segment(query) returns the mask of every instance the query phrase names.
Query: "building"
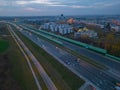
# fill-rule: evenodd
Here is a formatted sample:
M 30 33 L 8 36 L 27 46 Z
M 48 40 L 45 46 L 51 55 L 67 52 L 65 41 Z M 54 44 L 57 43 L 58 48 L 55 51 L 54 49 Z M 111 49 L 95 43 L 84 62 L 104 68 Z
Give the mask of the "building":
M 87 36 L 91 38 L 97 37 L 98 35 L 95 31 L 91 30 L 88 30 L 86 27 L 82 29 L 77 30 L 79 31 L 74 33 L 74 38 L 79 38 L 83 36 Z
M 72 18 L 70 18 L 67 22 L 67 23 L 72 24 L 74 23 L 74 19 Z
M 120 32 L 120 26 L 112 26 L 111 28 L 116 32 Z
M 72 28 L 73 27 L 67 24 L 57 24 L 53 22 L 49 22 L 51 23 L 45 23 L 43 26 L 42 24 L 40 29 L 49 30 L 52 32 L 57 32 L 63 35 L 66 34 L 72 33 L 73 32 Z

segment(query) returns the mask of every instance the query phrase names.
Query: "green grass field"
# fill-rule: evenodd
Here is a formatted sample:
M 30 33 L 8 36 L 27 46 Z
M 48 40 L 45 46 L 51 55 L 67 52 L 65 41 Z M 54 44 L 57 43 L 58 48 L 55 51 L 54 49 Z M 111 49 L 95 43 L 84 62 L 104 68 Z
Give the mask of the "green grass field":
M 1 35 L 0 40 L 0 90 L 38 90 L 36 85 L 32 74 L 30 69 L 29 68 L 25 58 L 24 57 L 20 51 L 17 45 L 11 36 L 6 37 L 2 37 Z M 3 23 L 4 29 L 5 31 L 3 32 L 7 32 L 3 34 L 6 34 L 7 33 L 9 36 L 10 34 L 7 29 L 6 27 Z M 0 30 L 4 30 L 2 29 L 0 28 Z
M 10 62 L 11 64 L 11 70 L 12 68 L 11 72 L 13 73 L 11 73 L 14 79 L 17 81 L 21 88 L 21 90 L 37 90 L 37 86 L 36 85 L 32 74 L 30 68 L 29 68 L 25 58 L 24 57 L 20 51 L 18 47 L 14 41 L 12 40 L 14 39 L 10 39 L 11 43 L 10 41 L 11 47 L 11 49 L 8 55 L 9 55 Z
M 48 74 L 54 82 L 58 89 L 61 90 L 78 90 L 76 89 L 80 88 L 81 85 L 83 85 L 84 81 L 77 76 L 61 64 L 51 56 L 48 54 L 42 49 L 35 44 L 30 40 L 24 36 L 20 34 L 20 33 L 16 31 L 17 33 L 24 42 L 36 57 L 42 65 Z
M 2 53 L 8 49 L 9 45 L 8 41 L 0 39 L 0 53 Z
M 6 27 L 5 24 L 1 23 L 0 24 L 0 35 L 9 35 L 9 32 L 8 32 Z

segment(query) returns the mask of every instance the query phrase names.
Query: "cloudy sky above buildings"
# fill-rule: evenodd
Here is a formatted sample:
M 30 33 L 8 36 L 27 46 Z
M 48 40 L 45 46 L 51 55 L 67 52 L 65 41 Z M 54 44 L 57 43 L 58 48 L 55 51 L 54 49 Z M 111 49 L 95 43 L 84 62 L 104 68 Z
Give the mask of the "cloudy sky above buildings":
M 102 15 L 120 14 L 120 0 L 0 0 L 0 16 L 41 16 L 46 15 L 44 16 L 55 15 L 60 15 L 62 12 L 65 15 Z

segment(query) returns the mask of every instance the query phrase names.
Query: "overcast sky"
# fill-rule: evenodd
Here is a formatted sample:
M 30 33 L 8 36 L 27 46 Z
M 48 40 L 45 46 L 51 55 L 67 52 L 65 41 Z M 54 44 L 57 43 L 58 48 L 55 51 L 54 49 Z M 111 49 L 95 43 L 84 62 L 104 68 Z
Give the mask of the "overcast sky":
M 104 15 L 108 14 L 112 15 L 110 14 L 120 14 L 120 0 L 0 0 L 0 16 L 42 16 L 46 15 L 44 16 L 53 15 L 60 15 L 62 13 L 65 15 L 100 15 L 104 14 Z

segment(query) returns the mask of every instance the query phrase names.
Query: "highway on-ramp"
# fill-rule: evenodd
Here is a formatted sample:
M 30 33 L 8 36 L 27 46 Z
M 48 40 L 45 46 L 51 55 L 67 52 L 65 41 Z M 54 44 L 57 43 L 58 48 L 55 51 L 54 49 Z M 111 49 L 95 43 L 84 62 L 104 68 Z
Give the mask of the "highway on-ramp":
M 15 37 L 11 30 L 11 28 L 8 24 L 8 29 L 14 40 L 18 46 L 20 50 L 23 54 L 24 55 L 26 60 L 27 60 L 28 65 L 32 73 L 36 84 L 38 88 L 38 90 L 42 90 L 41 86 L 40 85 L 36 75 L 34 71 L 30 62 L 29 58 L 22 47 L 19 43 L 17 39 Z
M 47 74 L 41 65 L 32 53 L 22 41 L 15 32 L 11 29 L 10 28 L 11 31 L 14 35 L 20 44 L 24 49 L 27 54 L 27 56 L 28 54 L 30 58 L 35 65 L 38 70 L 40 74 L 43 79 L 43 81 L 44 81 L 46 85 L 49 90 L 57 90 L 56 86 L 54 84 L 51 79 Z

